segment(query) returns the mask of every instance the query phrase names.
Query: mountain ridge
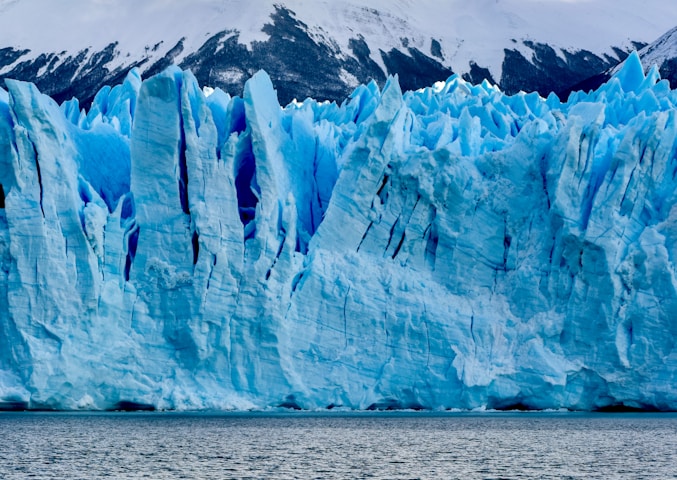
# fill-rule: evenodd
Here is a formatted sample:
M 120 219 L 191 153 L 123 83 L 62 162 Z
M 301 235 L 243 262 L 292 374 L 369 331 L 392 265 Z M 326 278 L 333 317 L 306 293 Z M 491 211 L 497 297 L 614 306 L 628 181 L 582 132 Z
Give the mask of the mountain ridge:
M 649 1 L 641 15 L 628 16 L 632 2 L 615 2 L 607 20 L 598 24 L 595 35 L 589 30 L 610 0 L 577 7 L 562 1 L 527 4 L 514 0 L 471 2 L 448 2 L 441 6 L 430 0 L 385 2 L 373 1 L 366 7 L 349 0 L 340 2 L 262 1 L 254 5 L 239 1 L 202 0 L 190 6 L 178 1 L 150 1 L 135 9 L 132 1 L 112 2 L 104 0 L 55 7 L 45 0 L 17 0 L 0 4 L 0 77 L 34 81 L 42 91 L 61 101 L 76 97 L 86 104 L 103 85 L 121 83 L 129 69 L 138 66 L 147 77 L 174 63 L 185 69 L 193 70 L 201 84 L 222 88 L 240 96 L 245 80 L 263 67 L 270 73 L 283 103 L 307 97 L 341 101 L 356 87 L 373 79 L 382 84 L 388 74 L 399 74 L 403 89 L 417 89 L 457 72 L 476 84 L 487 78 L 510 94 L 520 90 L 567 95 L 571 87 L 594 74 L 612 68 L 632 50 L 643 47 L 671 26 L 668 22 L 670 8 L 655 0 Z M 47 22 L 48 14 L 27 24 L 23 17 L 31 6 L 51 14 L 56 21 Z M 586 9 L 586 16 L 575 8 Z

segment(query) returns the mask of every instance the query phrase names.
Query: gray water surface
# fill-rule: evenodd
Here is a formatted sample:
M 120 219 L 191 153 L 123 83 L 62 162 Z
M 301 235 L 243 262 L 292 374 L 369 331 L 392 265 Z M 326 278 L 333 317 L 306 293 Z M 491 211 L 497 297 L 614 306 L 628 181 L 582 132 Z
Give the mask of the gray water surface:
M 0 413 L 0 479 L 89 479 L 93 478 L 206 479 L 244 478 L 251 479 L 350 479 L 354 478 L 461 479 L 677 479 L 677 414 L 489 413 L 475 414 L 441 413 L 330 413 L 221 414 L 129 413 Z

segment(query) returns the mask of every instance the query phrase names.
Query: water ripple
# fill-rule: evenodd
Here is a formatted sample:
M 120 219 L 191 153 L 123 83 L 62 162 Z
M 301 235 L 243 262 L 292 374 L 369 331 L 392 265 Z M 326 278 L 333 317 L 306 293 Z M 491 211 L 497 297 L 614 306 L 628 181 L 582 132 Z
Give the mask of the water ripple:
M 347 478 L 400 479 L 634 479 L 677 478 L 677 415 L 671 414 L 411 414 L 407 413 L 255 414 L 184 414 L 162 413 L 124 414 L 83 414 L 9 413 L 0 415 L 0 479 L 46 478 L 57 479 L 89 479 L 94 478 L 149 479 L 343 479 Z

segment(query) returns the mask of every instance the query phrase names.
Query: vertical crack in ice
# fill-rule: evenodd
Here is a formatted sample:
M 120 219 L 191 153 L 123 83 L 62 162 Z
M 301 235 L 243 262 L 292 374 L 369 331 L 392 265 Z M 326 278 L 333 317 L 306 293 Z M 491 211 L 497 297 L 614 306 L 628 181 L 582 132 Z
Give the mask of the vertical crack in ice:
M 389 237 L 383 254 L 384 258 L 386 256 L 393 239 L 394 233 L 400 221 L 401 216 L 398 216 L 395 221 L 392 225 L 389 232 Z M 393 257 L 394 259 L 394 254 Z
M 279 240 L 279 245 L 274 259 L 273 260 L 271 265 L 266 272 L 265 279 L 268 280 L 283 251 L 285 245 L 286 237 L 286 232 L 282 226 L 279 226 L 279 230 L 281 237 Z M 280 212 L 279 218 L 281 219 L 282 216 Z
M 394 260 L 398 254 L 404 242 L 406 234 L 406 230 L 402 235 L 393 253 L 391 258 Z
M 587 168 L 589 158 L 589 154 L 591 147 L 589 138 L 587 132 L 583 131 L 579 139 L 578 150 L 576 174 L 578 177 L 578 182 L 577 186 L 579 190 L 584 179 Z M 581 160 L 583 157 L 584 149 L 585 151 L 585 162 L 583 166 L 581 166 Z
M 291 283 L 291 288 L 290 297 L 295 293 L 298 286 L 304 275 L 303 271 L 294 276 Z
M 633 167 L 627 182 L 624 187 L 623 193 L 619 205 L 619 211 L 620 215 L 627 216 L 631 214 L 632 208 L 634 206 L 634 202 L 627 198 L 629 192 L 634 184 L 633 181 L 637 167 L 637 163 Z
M 130 272 L 136 253 L 138 242 L 140 228 L 134 220 L 129 226 L 125 236 L 127 244 L 126 245 L 127 248 L 124 271 L 124 278 L 127 283 L 130 278 Z
M 260 198 L 261 194 L 256 178 L 256 163 L 252 149 L 251 134 L 246 132 L 237 138 L 237 150 L 234 167 L 235 173 L 235 186 L 237 197 L 239 217 L 244 229 L 244 239 L 252 238 L 255 234 L 256 230 L 256 208 Z
M 474 330 L 475 319 L 475 315 L 474 310 L 472 310 L 470 322 L 470 331 L 473 344 L 474 354 L 474 358 L 478 357 L 477 356 L 477 341 Z
M 388 174 L 384 174 L 382 182 L 378 190 L 377 191 L 377 195 L 379 198 L 381 202 L 381 204 L 385 204 L 388 198 L 388 191 L 386 188 L 387 185 L 389 180 L 389 176 Z M 390 167 L 389 163 L 386 167 L 386 168 L 390 168 Z
M 548 166 L 547 165 L 547 155 L 543 155 L 540 159 L 539 163 L 539 167 L 542 181 L 542 186 L 546 201 L 547 201 L 547 208 L 548 212 L 551 208 L 551 204 L 550 195 L 548 188 L 547 173 Z
M 588 180 L 588 184 L 583 195 L 582 205 L 581 226 L 582 230 L 587 230 L 591 214 L 593 209 L 595 198 L 603 181 L 608 165 L 603 162 L 598 162 L 597 166 L 595 163 L 596 154 L 595 149 L 598 144 L 599 136 L 593 132 L 587 139 L 587 151 L 585 169 L 590 165 L 590 172 Z
M 431 210 L 429 223 L 424 232 L 424 237 L 426 244 L 424 254 L 424 259 L 429 268 L 433 271 L 435 270 L 436 255 L 439 240 L 436 223 L 437 209 L 433 206 L 431 206 Z
M 344 336 L 345 348 L 349 347 L 348 346 L 347 325 L 347 308 L 348 298 L 351 290 L 351 286 L 348 286 L 348 289 L 346 295 L 344 299 L 343 312 L 343 332 Z
M 508 272 L 508 256 L 512 241 L 512 237 L 508 233 L 508 228 L 507 217 L 504 217 L 504 230 L 503 249 L 504 249 L 503 253 L 502 268 L 504 272 Z
M 370 222 L 367 228 L 362 236 L 360 241 L 356 249 L 356 252 L 359 252 L 360 249 L 367 236 L 367 235 L 372 227 L 374 222 L 372 222 L 374 221 Z
M 208 276 L 205 290 L 209 290 L 210 285 L 214 270 L 216 266 L 217 262 L 217 257 L 215 254 L 211 254 L 213 259 L 211 263 L 209 272 Z
M 28 140 L 31 144 L 33 151 L 38 183 L 39 191 L 39 203 L 43 218 L 45 218 L 45 214 L 43 206 L 43 186 L 41 170 L 38 155 L 37 149 L 33 141 L 29 139 Z
M 199 257 L 199 235 L 197 231 L 198 230 L 195 230 L 192 235 L 192 239 L 191 244 L 192 242 L 193 256 L 193 265 L 196 265 Z
M 180 136 L 178 148 L 179 154 L 179 175 L 178 182 L 180 201 L 182 209 L 184 214 L 190 215 L 190 211 L 188 191 L 188 182 L 189 182 L 187 165 L 186 150 L 185 126 L 184 123 L 183 116 L 179 114 L 179 122 Z
M 424 299 L 423 304 L 423 320 L 426 331 L 427 352 L 426 367 L 428 368 L 430 365 L 431 346 L 430 337 L 429 325 L 427 313 L 427 305 Z

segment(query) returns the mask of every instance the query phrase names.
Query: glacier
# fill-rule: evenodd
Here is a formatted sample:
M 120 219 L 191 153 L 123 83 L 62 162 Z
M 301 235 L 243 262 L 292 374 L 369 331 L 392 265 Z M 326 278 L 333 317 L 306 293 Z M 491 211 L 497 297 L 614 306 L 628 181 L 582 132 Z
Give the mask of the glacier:
M 474 86 L 455 76 L 426 89 L 403 93 L 394 77 L 381 89 L 374 83 L 358 87 L 342 105 L 305 100 L 281 108 L 269 76 L 260 71 L 247 82 L 242 98 L 201 88 L 191 73 L 174 67 L 143 81 L 134 69 L 120 86 L 102 88 L 87 111 L 74 99 L 59 105 L 28 83 L 8 80 L 0 96 L 0 408 L 67 409 L 159 408 L 168 409 L 350 408 L 499 409 L 677 409 L 677 94 L 654 68 L 645 75 L 636 53 L 612 79 L 595 91 L 573 93 L 568 100 L 523 93 L 509 97 L 487 82 Z

